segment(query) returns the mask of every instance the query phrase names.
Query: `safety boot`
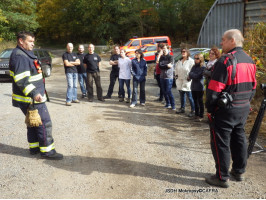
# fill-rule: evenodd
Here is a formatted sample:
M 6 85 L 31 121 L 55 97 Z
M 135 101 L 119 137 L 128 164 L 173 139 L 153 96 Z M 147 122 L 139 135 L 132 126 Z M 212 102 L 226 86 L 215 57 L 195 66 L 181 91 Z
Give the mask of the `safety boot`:
M 218 178 L 214 175 L 215 176 L 212 176 L 208 178 L 205 179 L 205 180 L 208 184 L 213 185 L 218 187 L 227 188 L 229 187 L 229 181 L 227 180 L 228 181 L 223 181 Z
M 63 158 L 63 154 L 62 154 L 55 152 L 54 154 L 50 155 L 41 155 L 42 160 L 43 159 L 54 160 L 62 160 Z

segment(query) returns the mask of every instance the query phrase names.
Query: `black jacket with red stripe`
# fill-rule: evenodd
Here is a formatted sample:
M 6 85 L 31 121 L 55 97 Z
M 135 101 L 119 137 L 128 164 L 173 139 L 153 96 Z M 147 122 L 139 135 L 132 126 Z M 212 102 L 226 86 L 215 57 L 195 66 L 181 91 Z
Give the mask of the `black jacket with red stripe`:
M 241 47 L 236 47 L 223 56 L 216 62 L 212 72 L 211 79 L 208 88 L 206 92 L 207 93 L 206 106 L 208 112 L 213 113 L 218 108 L 217 101 L 221 93 L 226 91 L 231 93 L 233 98 L 233 102 L 225 108 L 236 107 L 234 106 L 241 107 L 249 104 L 255 93 L 256 85 L 257 85 L 256 78 L 256 66 L 253 61 L 251 57 L 246 54 Z M 233 65 L 232 60 L 227 55 L 231 54 L 235 57 L 237 61 L 235 78 L 232 82 L 231 76 L 233 69 Z

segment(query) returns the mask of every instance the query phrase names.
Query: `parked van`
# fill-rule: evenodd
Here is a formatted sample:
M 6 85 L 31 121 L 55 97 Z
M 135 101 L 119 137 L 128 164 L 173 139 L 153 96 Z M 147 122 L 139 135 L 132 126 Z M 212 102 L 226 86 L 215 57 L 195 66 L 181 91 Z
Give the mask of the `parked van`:
M 154 36 L 152 37 L 142 37 L 140 38 L 136 37 L 132 38 L 121 47 L 121 49 L 125 49 L 127 53 L 128 52 L 135 51 L 137 49 L 139 49 L 148 44 L 166 43 L 169 45 L 171 51 L 172 51 L 171 44 L 171 42 L 168 36 Z

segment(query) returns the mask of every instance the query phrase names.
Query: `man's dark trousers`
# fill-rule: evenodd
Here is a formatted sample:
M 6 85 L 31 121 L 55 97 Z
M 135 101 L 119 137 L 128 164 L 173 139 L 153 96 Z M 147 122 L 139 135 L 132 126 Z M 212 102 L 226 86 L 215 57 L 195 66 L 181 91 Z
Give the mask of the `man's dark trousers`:
M 119 77 L 119 73 L 117 72 L 115 72 L 111 71 L 110 76 L 110 84 L 108 89 L 107 96 L 110 97 L 112 96 L 114 86 L 116 81 Z M 118 93 L 119 97 L 121 95 L 120 90 L 120 88 Z
M 87 82 L 88 80 L 87 84 L 88 98 L 89 99 L 93 99 L 93 78 L 94 80 L 96 85 L 97 97 L 98 99 L 102 99 L 102 90 L 100 78 L 100 72 L 95 72 L 93 73 L 87 72 Z
M 232 167 L 236 173 L 241 174 L 245 172 L 247 161 L 247 146 L 246 137 L 244 129 L 245 123 L 250 109 L 250 105 L 248 104 L 244 107 L 220 108 L 213 113 L 213 127 L 211 130 L 211 147 L 213 156 L 215 160 L 216 166 L 216 176 L 221 180 L 226 181 L 230 177 L 229 174 L 230 161 L 231 155 L 233 163 Z

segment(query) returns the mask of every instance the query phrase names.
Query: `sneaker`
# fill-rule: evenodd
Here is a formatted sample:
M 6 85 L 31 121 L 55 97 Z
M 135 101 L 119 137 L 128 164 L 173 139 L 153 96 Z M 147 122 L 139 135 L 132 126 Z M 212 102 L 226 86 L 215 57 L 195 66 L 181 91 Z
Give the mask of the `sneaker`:
M 188 117 L 192 117 L 195 116 L 195 111 L 191 111 L 188 115 Z
M 112 99 L 110 98 L 112 97 L 107 95 L 102 98 L 104 99 Z
M 140 103 L 141 106 L 145 106 L 145 103 Z
M 177 112 L 176 110 L 176 114 L 178 114 L 185 113 L 185 109 L 184 108 L 180 108 Z
M 198 117 L 195 119 L 195 122 L 202 122 L 203 121 L 203 117 L 196 116 Z
M 124 100 L 124 98 L 119 98 L 119 102 L 123 102 Z
M 43 159 L 54 160 L 62 160 L 63 159 L 63 155 L 59 153 L 55 152 L 57 153 L 55 153 L 51 155 L 41 155 L 42 160 Z
M 244 178 L 243 174 L 236 173 L 234 169 L 232 169 L 230 173 L 235 180 L 238 181 L 243 181 L 244 179 Z
M 80 103 L 80 101 L 78 100 L 72 100 L 72 103 Z
M 171 105 L 165 105 L 164 107 L 168 109 L 171 109 L 172 108 Z
M 126 103 L 130 103 L 130 98 L 127 98 L 126 101 Z
M 135 104 L 131 104 L 130 107 L 131 108 L 135 107 L 136 105 Z
M 214 175 L 215 176 L 212 176 L 208 178 L 205 179 L 206 182 L 211 185 L 220 187 L 224 188 L 228 188 L 229 186 L 229 181 L 227 180 L 228 181 L 223 181 L 218 178 Z
M 104 98 L 100 98 L 97 100 L 104 102 L 105 102 L 105 99 Z
M 82 96 L 80 97 L 85 98 L 86 96 L 86 94 L 82 94 Z
M 71 103 L 70 102 L 66 102 L 66 106 L 71 106 Z
M 176 108 L 172 108 L 172 111 L 176 111 Z

